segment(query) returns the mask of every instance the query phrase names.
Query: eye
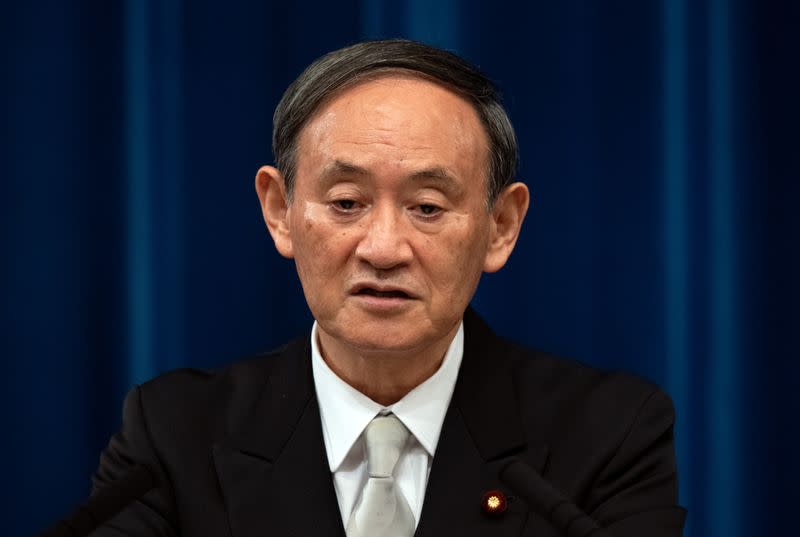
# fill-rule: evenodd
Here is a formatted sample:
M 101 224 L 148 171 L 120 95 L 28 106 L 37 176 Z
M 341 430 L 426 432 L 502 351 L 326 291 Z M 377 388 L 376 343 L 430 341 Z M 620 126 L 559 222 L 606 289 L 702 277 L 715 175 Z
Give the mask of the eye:
M 437 210 L 438 212 L 438 207 L 431 205 L 420 205 L 419 208 L 422 213 L 427 215 L 434 214 Z
M 356 208 L 356 201 L 351 199 L 343 199 L 339 200 L 332 201 L 332 206 L 336 209 L 343 212 L 350 212 Z
M 421 216 L 425 218 L 432 218 L 439 215 L 443 209 L 435 205 L 429 204 L 421 204 L 414 207 L 414 210 Z

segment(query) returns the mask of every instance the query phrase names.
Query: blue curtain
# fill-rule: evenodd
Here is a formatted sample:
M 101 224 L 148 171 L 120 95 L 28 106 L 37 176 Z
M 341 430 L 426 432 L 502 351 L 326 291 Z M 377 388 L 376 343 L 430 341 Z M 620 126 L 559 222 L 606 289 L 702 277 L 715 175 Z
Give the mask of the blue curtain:
M 32 535 L 84 499 L 99 452 L 119 424 L 122 397 L 131 385 L 176 366 L 213 367 L 277 345 L 307 330 L 311 324 L 293 266 L 275 253 L 261 219 L 252 181 L 258 166 L 270 162 L 271 113 L 286 85 L 313 59 L 325 52 L 370 37 L 409 37 L 457 51 L 483 68 L 500 85 L 523 147 L 520 175 L 532 188 L 533 203 L 519 247 L 504 271 L 484 278 L 474 304 L 500 334 L 602 367 L 628 369 L 658 382 L 675 398 L 682 503 L 689 508 L 687 536 L 789 535 L 800 498 L 798 442 L 800 367 L 798 165 L 798 3 L 720 0 L 488 2 L 455 0 L 255 2 L 183 2 L 179 0 L 35 0 L 4 5 L 0 19 L 4 113 L 0 195 L 2 411 L 0 450 L 4 464 L 2 535 Z

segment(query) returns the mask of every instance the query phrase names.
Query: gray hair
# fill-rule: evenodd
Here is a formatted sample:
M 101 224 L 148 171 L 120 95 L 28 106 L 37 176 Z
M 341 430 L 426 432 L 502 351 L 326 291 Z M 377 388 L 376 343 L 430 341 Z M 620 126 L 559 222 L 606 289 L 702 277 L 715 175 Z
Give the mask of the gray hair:
M 486 131 L 489 142 L 487 201 L 490 208 L 503 188 L 513 181 L 518 163 L 518 147 L 514 130 L 493 83 L 475 67 L 453 53 L 414 41 L 397 39 L 363 42 L 328 53 L 309 65 L 286 90 L 274 113 L 272 145 L 276 165 L 284 174 L 287 196 L 291 201 L 295 177 L 298 139 L 302 129 L 321 105 L 334 94 L 361 81 L 397 71 L 433 81 L 449 89 L 472 103 Z

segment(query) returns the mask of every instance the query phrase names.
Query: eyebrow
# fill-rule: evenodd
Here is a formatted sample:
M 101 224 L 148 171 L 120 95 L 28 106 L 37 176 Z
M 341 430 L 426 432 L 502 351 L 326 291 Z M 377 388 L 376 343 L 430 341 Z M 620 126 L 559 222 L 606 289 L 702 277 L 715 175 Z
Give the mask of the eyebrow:
M 441 183 L 443 187 L 456 190 L 460 190 L 459 183 L 453 174 L 449 172 L 445 167 L 435 166 L 410 173 L 408 178 L 412 180 L 432 180 L 437 183 Z M 324 178 L 339 175 L 354 175 L 367 176 L 372 175 L 368 169 L 346 161 L 336 159 L 334 162 L 326 166 L 319 175 Z
M 323 169 L 320 175 L 323 177 L 334 175 L 369 175 L 369 171 L 364 168 L 348 162 L 336 159 L 333 163 L 326 165 Z
M 425 169 L 415 172 L 410 175 L 410 179 L 431 179 L 447 183 L 457 183 L 456 179 L 449 171 L 442 167 L 433 167 L 431 168 Z

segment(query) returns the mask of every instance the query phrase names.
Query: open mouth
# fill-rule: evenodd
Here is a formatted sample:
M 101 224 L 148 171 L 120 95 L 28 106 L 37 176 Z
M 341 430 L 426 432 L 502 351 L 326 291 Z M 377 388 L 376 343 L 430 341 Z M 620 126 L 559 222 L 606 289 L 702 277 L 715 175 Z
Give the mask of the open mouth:
M 383 291 L 379 291 L 375 289 L 369 288 L 361 288 L 355 295 L 370 296 L 381 298 L 398 298 L 407 299 L 411 298 L 408 294 L 404 292 L 399 290 Z

